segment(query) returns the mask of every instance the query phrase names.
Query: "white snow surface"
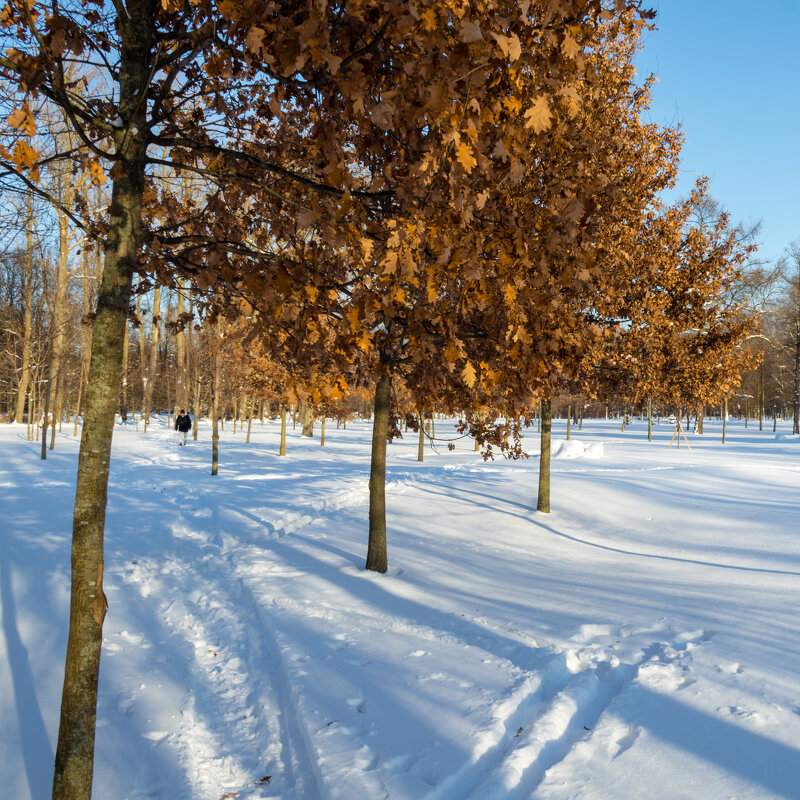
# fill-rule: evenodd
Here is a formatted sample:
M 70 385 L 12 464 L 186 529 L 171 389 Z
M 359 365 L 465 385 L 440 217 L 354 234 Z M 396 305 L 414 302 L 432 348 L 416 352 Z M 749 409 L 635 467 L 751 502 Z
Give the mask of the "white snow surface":
M 389 572 L 365 573 L 370 424 L 327 425 L 325 447 L 290 430 L 287 457 L 278 457 L 279 424 L 254 422 L 251 443 L 225 425 L 219 476 L 210 476 L 210 429 L 183 449 L 162 419 L 146 435 L 130 423 L 118 425 L 114 435 L 106 533 L 105 589 L 109 602 L 101 667 L 94 800 L 205 800 L 271 798 L 307 800 L 528 800 L 639 800 L 643 798 L 800 798 L 800 442 L 783 423 L 777 433 L 728 422 L 728 443 L 721 445 L 719 423 L 668 450 L 672 427 L 663 422 L 648 443 L 645 423 L 636 420 L 621 434 L 618 421 L 586 420 L 567 443 L 564 420 L 554 422 L 551 515 L 536 513 L 538 459 L 484 462 L 468 440 L 427 452 L 419 465 L 415 434 L 388 446 L 387 484 Z M 67 425 L 45 463 L 21 425 L 0 426 L 0 720 L 0 795 L 17 800 L 49 798 L 68 622 L 71 519 L 78 445 Z M 437 434 L 454 437 L 453 423 L 440 421 Z M 535 454 L 538 437 L 532 431 L 526 445 Z

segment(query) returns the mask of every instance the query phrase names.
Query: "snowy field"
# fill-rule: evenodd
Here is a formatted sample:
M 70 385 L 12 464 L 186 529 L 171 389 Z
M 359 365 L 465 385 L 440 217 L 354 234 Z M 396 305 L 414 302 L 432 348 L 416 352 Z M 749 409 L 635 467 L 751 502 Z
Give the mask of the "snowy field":
M 327 427 L 325 448 L 290 429 L 287 458 L 277 458 L 279 424 L 254 424 L 251 444 L 225 426 L 218 478 L 210 477 L 210 429 L 201 425 L 200 440 L 180 449 L 162 421 L 145 436 L 129 423 L 115 432 L 106 538 L 106 616 L 97 729 L 95 800 L 251 800 L 258 798 L 365 800 L 567 800 L 800 798 L 800 442 L 781 424 L 778 434 L 732 423 L 723 447 L 718 422 L 679 450 L 666 448 L 672 431 L 664 422 L 648 444 L 645 423 L 636 420 L 624 435 L 615 421 L 588 421 L 553 458 L 552 514 L 535 512 L 538 461 L 485 463 L 466 440 L 453 452 L 427 450 L 423 465 L 416 462 L 416 435 L 390 445 L 388 456 L 389 574 L 365 573 L 369 423 Z M 0 580 L 3 634 L 0 638 L 0 795 L 16 800 L 49 798 L 67 630 L 71 517 L 78 444 L 67 425 L 44 464 L 22 425 L 0 426 Z M 554 423 L 554 437 L 564 438 L 564 420 Z

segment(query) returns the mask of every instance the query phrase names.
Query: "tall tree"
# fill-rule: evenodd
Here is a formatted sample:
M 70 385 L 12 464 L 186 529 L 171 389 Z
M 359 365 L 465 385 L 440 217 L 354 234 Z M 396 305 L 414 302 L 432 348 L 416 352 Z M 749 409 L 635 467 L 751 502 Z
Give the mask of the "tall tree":
M 26 401 L 33 399 L 29 393 L 30 381 L 30 372 L 33 302 L 33 275 L 34 245 L 33 194 L 29 191 L 26 195 L 25 231 L 26 235 L 25 262 L 25 297 L 23 331 L 23 339 L 20 374 L 17 392 L 15 419 L 18 424 L 22 424 Z

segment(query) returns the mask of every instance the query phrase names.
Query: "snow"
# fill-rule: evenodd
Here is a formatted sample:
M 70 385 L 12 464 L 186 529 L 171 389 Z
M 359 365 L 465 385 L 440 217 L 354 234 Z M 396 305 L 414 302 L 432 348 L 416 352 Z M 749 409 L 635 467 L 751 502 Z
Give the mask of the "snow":
M 800 798 L 800 442 L 783 423 L 777 434 L 729 421 L 724 447 L 719 423 L 707 422 L 705 436 L 689 436 L 693 448 L 666 449 L 674 428 L 662 423 L 648 444 L 645 423 L 586 420 L 566 442 L 564 420 L 554 422 L 552 514 L 535 512 L 538 460 L 484 462 L 466 439 L 452 452 L 427 449 L 423 465 L 416 462 L 416 435 L 388 446 L 388 574 L 365 573 L 369 422 L 327 427 L 325 448 L 290 429 L 287 457 L 278 458 L 279 424 L 253 424 L 251 444 L 224 426 L 219 477 L 210 476 L 210 430 L 201 423 L 199 440 L 182 449 L 161 420 L 145 435 L 129 422 L 115 432 L 106 535 L 106 616 L 97 725 L 95 800 L 262 798 L 426 800 L 692 798 Z M 67 425 L 45 463 L 21 425 L 0 426 L 0 595 L 3 634 L 0 639 L 0 773 L 7 798 L 49 798 L 69 607 L 69 554 L 77 445 Z M 439 435 L 452 436 L 452 423 L 436 421 Z

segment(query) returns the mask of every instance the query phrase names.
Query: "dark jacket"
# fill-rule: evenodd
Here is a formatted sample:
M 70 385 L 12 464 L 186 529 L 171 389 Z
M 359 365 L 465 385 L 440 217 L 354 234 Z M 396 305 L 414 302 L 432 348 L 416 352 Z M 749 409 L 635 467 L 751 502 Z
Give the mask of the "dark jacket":
M 191 430 L 192 426 L 192 420 L 188 413 L 184 415 L 176 415 L 175 420 L 175 430 L 183 432 L 187 432 Z

